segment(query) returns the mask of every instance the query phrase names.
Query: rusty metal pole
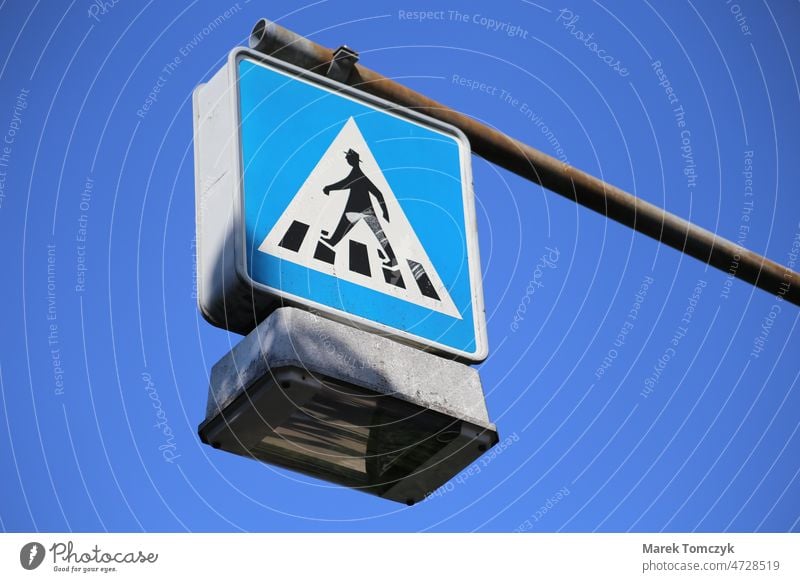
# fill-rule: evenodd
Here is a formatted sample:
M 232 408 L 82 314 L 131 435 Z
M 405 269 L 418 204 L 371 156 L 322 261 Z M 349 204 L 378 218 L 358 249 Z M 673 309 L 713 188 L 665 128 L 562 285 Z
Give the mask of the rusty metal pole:
M 507 135 L 397 83 L 361 65 L 353 65 L 346 83 L 403 107 L 415 110 L 455 126 L 466 134 L 475 153 L 487 160 L 667 245 L 788 301 L 800 306 L 800 275 L 792 270 L 687 221 L 604 181 L 558 160 Z M 265 19 L 260 19 L 254 27 L 249 42 L 251 48 L 311 71 L 325 73 L 334 57 L 333 51 Z

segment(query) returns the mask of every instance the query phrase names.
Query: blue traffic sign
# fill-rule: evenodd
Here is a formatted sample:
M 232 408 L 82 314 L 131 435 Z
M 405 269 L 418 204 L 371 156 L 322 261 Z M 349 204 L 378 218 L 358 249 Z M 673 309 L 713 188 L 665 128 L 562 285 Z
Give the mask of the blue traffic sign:
M 235 50 L 228 64 L 238 145 L 240 184 L 235 220 L 237 232 L 237 261 L 241 262 L 240 272 L 251 289 L 393 337 L 401 341 L 477 362 L 488 355 L 468 140 L 455 128 L 402 109 L 344 85 L 244 49 Z

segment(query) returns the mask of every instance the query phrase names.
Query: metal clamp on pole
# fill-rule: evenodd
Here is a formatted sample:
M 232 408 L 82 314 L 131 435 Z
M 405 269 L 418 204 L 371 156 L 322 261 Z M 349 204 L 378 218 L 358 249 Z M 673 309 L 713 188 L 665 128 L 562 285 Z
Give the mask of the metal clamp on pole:
M 326 76 L 334 80 L 346 84 L 359 58 L 358 53 L 345 45 L 343 45 L 335 50 L 327 71 Z
M 469 116 L 454 110 L 354 62 L 346 82 L 366 92 L 406 108 L 412 109 L 457 127 L 467 135 L 474 152 L 489 161 L 671 247 L 792 303 L 800 306 L 800 274 L 627 192 L 563 162 L 482 123 Z M 334 52 L 263 18 L 256 24 L 250 37 L 250 47 L 305 69 L 325 74 L 334 60 Z

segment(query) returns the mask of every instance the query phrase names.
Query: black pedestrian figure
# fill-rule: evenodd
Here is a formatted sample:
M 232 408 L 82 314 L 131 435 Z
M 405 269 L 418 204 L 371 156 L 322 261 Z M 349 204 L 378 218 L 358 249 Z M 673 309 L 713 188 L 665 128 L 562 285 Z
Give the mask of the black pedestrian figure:
M 345 154 L 346 161 L 352 168 L 349 174 L 341 180 L 324 187 L 323 191 L 326 196 L 332 191 L 341 190 L 349 190 L 348 198 L 342 215 L 332 235 L 321 237 L 321 241 L 332 248 L 336 246 L 359 221 L 363 220 L 372 231 L 383 249 L 384 266 L 391 268 L 397 266 L 396 256 L 377 217 L 370 194 L 374 196 L 381 208 L 384 220 L 389 222 L 389 216 L 383 195 L 373 183 L 363 172 L 360 166 L 360 155 L 350 148 Z

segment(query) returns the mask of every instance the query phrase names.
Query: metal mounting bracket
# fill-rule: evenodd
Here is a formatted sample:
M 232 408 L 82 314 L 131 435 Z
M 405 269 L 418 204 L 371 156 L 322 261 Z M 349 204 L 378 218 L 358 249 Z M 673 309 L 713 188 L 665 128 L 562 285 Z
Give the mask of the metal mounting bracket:
M 327 77 L 339 82 L 346 83 L 355 65 L 358 61 L 359 57 L 358 53 L 345 45 L 342 45 L 334 51 L 332 60 L 330 62 L 326 74 Z

